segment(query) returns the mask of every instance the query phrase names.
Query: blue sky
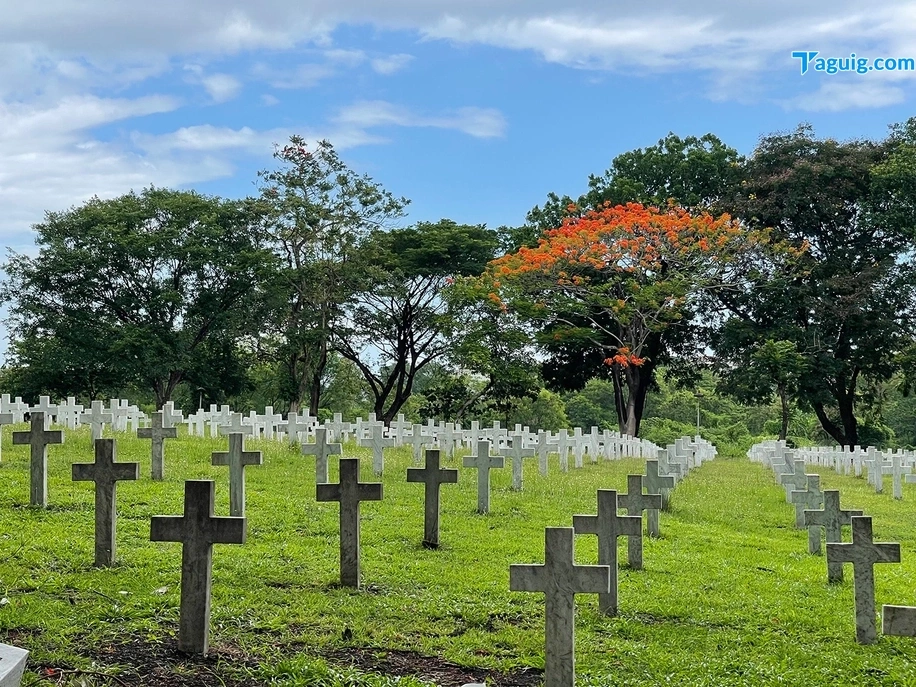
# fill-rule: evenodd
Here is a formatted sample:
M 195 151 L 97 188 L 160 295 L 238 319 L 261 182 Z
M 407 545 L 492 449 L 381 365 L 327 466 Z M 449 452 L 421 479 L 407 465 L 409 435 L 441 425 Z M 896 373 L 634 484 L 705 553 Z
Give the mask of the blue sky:
M 348 165 L 412 201 L 404 223 L 448 217 L 459 222 L 517 225 L 550 190 L 575 196 L 585 190 L 588 174 L 603 172 L 617 153 L 654 144 L 671 130 L 682 136 L 712 132 L 743 153 L 750 153 L 760 135 L 811 122 L 819 135 L 840 138 L 886 136 L 888 125 L 913 115 L 914 73 L 802 74 L 793 50 L 819 50 L 821 56 L 916 57 L 916 1 L 874 0 L 867 4 L 837 0 L 734 2 L 658 0 L 630 3 L 573 0 L 560 5 L 539 0 L 426 0 L 305 2 L 220 0 L 136 2 L 0 2 L 0 230 L 5 245 L 20 251 L 33 251 L 31 226 L 47 211 L 78 205 L 93 195 L 111 197 L 152 184 L 234 197 L 253 193 L 257 170 L 272 166 L 272 148 L 293 134 L 330 139 Z

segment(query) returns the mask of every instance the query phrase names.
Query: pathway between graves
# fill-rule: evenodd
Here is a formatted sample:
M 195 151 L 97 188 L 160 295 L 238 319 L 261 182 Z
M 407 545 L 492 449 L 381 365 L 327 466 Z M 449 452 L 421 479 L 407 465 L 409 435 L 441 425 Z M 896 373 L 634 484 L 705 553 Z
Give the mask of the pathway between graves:
M 647 582 L 652 598 L 648 607 L 638 608 L 627 602 L 626 587 L 636 579 L 631 575 L 621 585 L 621 606 L 624 613 L 645 611 L 654 616 L 730 625 L 738 618 L 748 619 L 749 612 L 759 612 L 761 619 L 779 616 L 780 609 L 761 606 L 757 611 L 746 607 L 761 598 L 772 598 L 774 588 L 784 588 L 791 595 L 796 585 L 820 585 L 825 575 L 824 559 L 807 554 L 807 533 L 794 527 L 794 508 L 786 502 L 784 489 L 776 484 L 769 470 L 744 458 L 729 459 L 720 457 L 694 470 L 672 492 L 669 512 L 662 515 L 662 540 L 648 539 L 644 554 L 647 572 L 676 575 L 681 581 L 660 586 L 658 577 Z

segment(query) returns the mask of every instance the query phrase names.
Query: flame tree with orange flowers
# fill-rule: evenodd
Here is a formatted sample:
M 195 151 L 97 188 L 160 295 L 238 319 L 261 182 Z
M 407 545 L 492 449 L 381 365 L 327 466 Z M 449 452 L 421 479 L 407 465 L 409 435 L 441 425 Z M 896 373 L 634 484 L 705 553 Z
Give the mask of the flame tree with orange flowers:
M 762 263 L 756 257 L 770 245 L 766 231 L 750 231 L 727 215 L 694 214 L 673 205 L 663 210 L 631 203 L 614 206 L 608 205 L 578 217 L 568 217 L 560 227 L 545 232 L 536 247 L 526 247 L 491 262 L 486 272 L 474 282 L 479 294 L 508 315 L 520 317 L 535 327 L 540 344 L 552 347 L 566 343 L 600 356 L 613 383 L 620 432 L 638 436 L 645 398 L 657 363 L 677 335 L 696 318 L 699 310 L 714 291 L 741 287 L 750 272 L 747 265 Z

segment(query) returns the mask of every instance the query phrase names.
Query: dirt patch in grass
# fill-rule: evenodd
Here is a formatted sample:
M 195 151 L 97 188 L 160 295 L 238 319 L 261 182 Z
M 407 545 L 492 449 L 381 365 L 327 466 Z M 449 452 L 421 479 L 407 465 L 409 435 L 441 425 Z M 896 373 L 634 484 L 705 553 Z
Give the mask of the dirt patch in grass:
M 77 669 L 67 665 L 29 664 L 29 671 L 44 679 L 37 685 L 74 685 L 73 678 L 80 677 L 86 685 L 108 686 L 183 687 L 260 687 L 261 683 L 253 679 L 236 677 L 238 669 L 247 667 L 254 668 L 257 664 L 241 651 L 231 646 L 213 646 L 206 657 L 190 656 L 179 651 L 177 641 L 172 639 L 154 642 L 135 637 L 125 641 L 94 648 L 85 654 L 95 662 L 93 669 Z
M 542 673 L 534 669 L 522 669 L 506 673 L 460 666 L 433 656 L 424 656 L 415 652 L 396 650 L 385 650 L 374 648 L 353 647 L 321 654 L 330 663 L 351 665 L 363 671 L 396 676 L 412 676 L 445 687 L 458 687 L 470 683 L 485 683 L 501 687 L 528 687 L 542 683 Z
M 69 665 L 29 664 L 28 671 L 41 679 L 27 684 L 42 685 L 63 685 L 82 684 L 95 686 L 146 687 L 260 687 L 263 683 L 253 678 L 239 675 L 257 670 L 258 662 L 239 648 L 226 644 L 212 645 L 206 657 L 186 655 L 178 650 L 177 640 L 150 641 L 139 637 L 131 637 L 125 641 L 97 647 L 83 654 L 94 662 L 92 669 L 79 669 Z M 356 668 L 361 671 L 391 676 L 410 676 L 445 687 L 459 687 L 468 683 L 487 683 L 495 687 L 534 687 L 542 682 L 541 672 L 534 669 L 522 669 L 505 673 L 461 666 L 434 656 L 427 656 L 408 651 L 360 647 L 315 652 L 307 647 L 291 644 L 283 647 L 292 654 L 306 652 L 323 659 L 331 666 Z

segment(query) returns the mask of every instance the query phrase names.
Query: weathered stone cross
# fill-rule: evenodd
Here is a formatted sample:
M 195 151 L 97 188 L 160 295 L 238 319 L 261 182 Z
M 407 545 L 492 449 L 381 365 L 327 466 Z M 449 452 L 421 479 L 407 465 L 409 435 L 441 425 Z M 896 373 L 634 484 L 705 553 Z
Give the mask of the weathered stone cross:
M 800 529 L 805 527 L 805 510 L 817 510 L 823 506 L 823 492 L 820 488 L 820 475 L 814 474 L 808 474 L 806 477 L 806 489 L 802 490 L 794 490 L 790 492 L 790 502 L 795 505 L 796 513 L 795 527 Z M 819 530 L 814 530 L 819 544 L 820 536 Z M 811 533 L 809 531 L 809 543 Z
M 212 545 L 217 543 L 244 544 L 246 539 L 246 519 L 237 517 L 214 517 L 214 482 L 210 480 L 187 480 L 185 485 L 184 516 L 153 516 L 151 522 L 151 540 L 183 543 L 179 636 L 179 649 L 185 653 L 206 654 L 208 647 L 212 561 Z
M 316 484 L 316 500 L 320 502 L 331 501 L 340 501 L 340 555 L 341 585 L 360 588 L 360 501 L 382 501 L 383 488 L 381 483 L 359 483 L 359 458 L 341 458 L 339 462 L 340 480 L 339 484 Z
M 490 502 L 490 469 L 504 468 L 504 458 L 500 456 L 490 456 L 490 440 L 478 440 L 475 454 L 464 457 L 463 462 L 464 467 L 477 469 L 478 501 L 478 513 L 485 514 L 489 512 Z
M 230 516 L 245 517 L 245 482 L 244 467 L 251 465 L 263 465 L 262 451 L 244 451 L 244 435 L 240 433 L 229 433 L 229 450 L 225 452 L 211 452 L 211 465 L 216 466 L 229 466 L 230 506 Z
M 415 464 L 420 464 L 423 454 L 423 448 L 425 445 L 433 442 L 433 438 L 423 434 L 423 425 L 419 424 L 413 424 L 409 442 L 413 448 L 413 455 Z
M 608 589 L 599 593 L 599 611 L 612 617 L 618 613 L 618 585 L 617 538 L 621 536 L 633 537 L 641 532 L 642 518 L 637 516 L 620 516 L 617 512 L 618 493 L 614 490 L 597 490 L 598 507 L 597 515 L 573 515 L 573 526 L 576 534 L 594 534 L 598 536 L 598 563 L 603 566 L 608 566 L 610 575 Z
M 96 400 L 91 402 L 89 411 L 83 411 L 81 414 L 81 421 L 89 422 L 91 431 L 91 437 L 93 442 L 102 437 L 104 424 L 112 424 L 114 417 L 111 412 L 105 412 L 104 407 L 104 401 Z
M 611 570 L 605 565 L 589 566 L 575 565 L 573 555 L 573 528 L 545 528 L 545 565 L 510 565 L 510 590 L 542 592 L 546 595 L 545 634 L 546 655 L 545 666 L 545 687 L 573 687 L 575 680 L 574 657 L 574 621 L 575 609 L 574 594 L 579 593 L 604 593 L 609 587 Z
M 458 473 L 457 469 L 440 468 L 440 449 L 427 449 L 425 453 L 425 468 L 407 468 L 407 482 L 425 483 L 424 536 L 423 545 L 429 548 L 437 548 L 439 544 L 439 501 L 440 485 L 444 483 L 458 483 Z
M 14 423 L 14 415 L 10 411 L 5 413 L 0 413 L 0 428 L 4 425 L 9 425 Z M 2 458 L 2 453 L 0 453 L 0 458 Z M 2 436 L 2 432 L 0 432 L 0 436 Z
M 675 487 L 675 478 L 671 475 L 663 475 L 659 473 L 659 460 L 646 460 L 646 474 L 643 481 L 647 493 L 661 495 L 662 510 L 666 510 L 669 504 L 670 492 Z M 650 536 L 659 537 L 659 511 L 649 511 L 647 518 L 648 529 Z M 667 452 L 663 449 L 658 450 L 664 453 L 667 459 Z
M 63 432 L 59 430 L 49 431 L 47 417 L 43 412 L 31 412 L 30 422 L 31 426 L 29 431 L 12 432 L 12 444 L 17 445 L 30 445 L 30 505 L 47 508 L 47 448 L 49 444 L 62 444 L 64 440 Z
M 370 426 L 370 432 L 369 436 L 359 440 L 359 445 L 363 447 L 368 447 L 372 448 L 373 454 L 373 469 L 376 476 L 382 476 L 384 465 L 384 448 L 395 446 L 395 439 L 392 437 L 386 437 L 384 423 L 380 422 L 373 422 Z
M 861 644 L 872 644 L 876 639 L 875 616 L 875 596 L 874 565 L 878 563 L 900 563 L 900 543 L 873 543 L 872 517 L 855 516 L 851 518 L 852 530 L 852 543 L 839 543 L 827 542 L 826 553 L 828 563 L 852 563 L 854 576 L 854 593 L 856 624 L 856 641 Z
M 98 439 L 94 441 L 95 453 L 95 462 L 90 464 L 72 464 L 72 481 L 93 481 L 95 485 L 95 567 L 103 567 L 112 565 L 116 557 L 116 487 L 119 480 L 139 480 L 139 463 L 116 463 L 116 445 L 114 439 Z
M 791 492 L 797 490 L 804 490 L 807 484 L 807 476 L 805 473 L 805 464 L 803 460 L 794 460 L 791 464 L 792 468 L 792 472 L 784 472 L 780 475 L 779 480 L 780 484 L 785 488 L 786 494 L 786 501 L 791 503 Z
M 536 454 L 533 448 L 525 448 L 523 444 L 523 435 L 520 433 L 510 435 L 511 444 L 511 448 L 507 447 L 499 450 L 500 455 L 511 460 L 512 468 L 512 489 L 516 491 L 521 491 L 523 484 L 523 459 L 527 457 L 532 457 Z
M 842 543 L 842 525 L 851 525 L 851 518 L 855 516 L 863 516 L 863 510 L 841 510 L 840 505 L 840 490 L 824 490 L 823 495 L 823 510 L 805 510 L 805 524 L 809 529 L 809 552 L 813 554 L 819 554 L 821 550 L 820 541 L 820 528 L 823 527 L 825 532 L 825 542 L 830 543 Z M 843 581 L 843 564 L 827 562 L 828 583 L 838 583 Z
M 153 480 L 164 480 L 164 439 L 169 438 L 177 438 L 177 428 L 173 427 L 163 427 L 163 416 L 161 410 L 152 414 L 152 426 L 148 428 L 141 428 L 137 429 L 137 437 L 143 439 L 151 439 L 151 471 Z
M 656 512 L 656 518 L 661 505 L 661 496 L 656 494 L 643 494 L 643 476 L 639 474 L 632 474 L 627 476 L 628 494 L 617 494 L 617 507 L 627 510 L 628 515 L 639 517 L 641 524 L 643 511 Z M 636 535 L 628 535 L 628 564 L 631 569 L 642 570 L 642 531 L 641 525 Z
M 332 455 L 341 455 L 342 447 L 340 443 L 328 443 L 327 438 L 328 430 L 324 427 L 318 427 L 315 431 L 316 442 L 314 444 L 302 443 L 301 448 L 301 454 L 315 456 L 316 464 L 316 484 L 321 484 L 328 483 L 328 457 Z
M 219 434 L 224 436 L 233 434 L 250 435 L 254 435 L 254 426 L 250 424 L 243 424 L 243 413 L 230 413 L 228 422 L 219 426 Z
M 540 474 L 544 476 L 548 475 L 548 460 L 550 452 L 558 447 L 557 442 L 551 440 L 550 435 L 546 430 L 538 430 L 538 439 L 535 448 L 538 458 L 538 462 Z

